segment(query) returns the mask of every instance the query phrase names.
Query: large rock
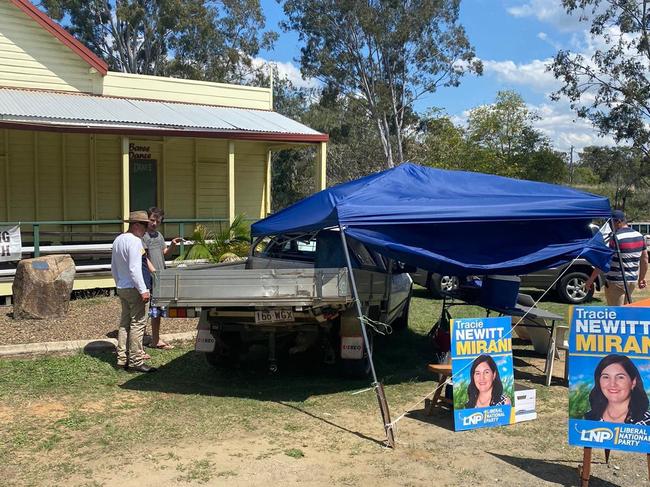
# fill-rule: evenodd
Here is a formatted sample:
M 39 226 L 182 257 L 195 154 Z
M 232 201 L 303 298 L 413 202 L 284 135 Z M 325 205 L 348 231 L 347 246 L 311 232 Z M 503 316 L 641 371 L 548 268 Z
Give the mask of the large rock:
M 64 317 L 69 309 L 69 301 L 73 287 L 75 272 L 75 264 L 70 255 L 51 255 L 49 256 L 21 260 L 18 265 L 13 284 L 13 315 L 15 319 L 45 319 Z

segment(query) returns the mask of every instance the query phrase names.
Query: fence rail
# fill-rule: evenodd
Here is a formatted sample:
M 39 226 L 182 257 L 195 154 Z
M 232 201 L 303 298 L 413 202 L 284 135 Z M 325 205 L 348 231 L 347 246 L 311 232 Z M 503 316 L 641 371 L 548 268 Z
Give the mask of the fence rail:
M 0 226 L 8 226 L 21 225 L 21 233 L 33 233 L 33 253 L 34 257 L 40 256 L 41 250 L 41 236 L 45 235 L 60 236 L 86 236 L 90 237 L 89 245 L 92 243 L 92 238 L 98 236 L 110 238 L 120 232 L 83 232 L 43 230 L 43 227 L 48 226 L 76 227 L 85 225 L 94 228 L 104 225 L 119 225 L 123 224 L 123 220 L 78 220 L 74 221 L 58 220 L 51 221 L 28 221 L 0 222 Z M 164 220 L 164 225 L 178 225 L 178 236 L 186 236 L 186 224 L 194 225 L 198 223 L 219 224 L 219 231 L 223 230 L 223 225 L 229 225 L 228 218 L 170 218 Z M 32 232 L 23 232 L 22 227 L 26 225 L 32 227 Z M 182 242 L 180 246 L 180 251 L 184 252 L 184 245 Z M 246 219 L 246 221 L 252 222 L 257 221 L 257 219 Z

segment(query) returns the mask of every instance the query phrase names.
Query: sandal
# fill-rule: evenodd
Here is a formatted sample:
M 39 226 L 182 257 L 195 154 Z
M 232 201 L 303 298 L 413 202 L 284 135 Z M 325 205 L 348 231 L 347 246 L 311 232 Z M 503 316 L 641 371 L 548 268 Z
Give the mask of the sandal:
M 143 360 L 150 360 L 151 358 L 151 356 L 145 352 L 143 352 Z
M 151 347 L 154 348 L 162 350 L 171 350 L 175 348 L 174 346 L 164 342 L 160 342 L 156 345 Z

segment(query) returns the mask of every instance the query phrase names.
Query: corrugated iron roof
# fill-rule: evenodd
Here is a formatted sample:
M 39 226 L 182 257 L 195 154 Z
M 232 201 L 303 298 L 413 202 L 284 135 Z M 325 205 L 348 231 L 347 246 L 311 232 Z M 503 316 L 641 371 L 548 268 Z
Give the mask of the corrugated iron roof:
M 2 88 L 0 92 L 0 121 L 31 124 L 63 126 L 78 126 L 100 128 L 117 128 L 162 129 L 200 131 L 263 133 L 293 135 L 303 135 L 310 138 L 327 136 L 302 124 L 277 113 L 270 111 L 157 101 L 39 91 L 21 90 Z

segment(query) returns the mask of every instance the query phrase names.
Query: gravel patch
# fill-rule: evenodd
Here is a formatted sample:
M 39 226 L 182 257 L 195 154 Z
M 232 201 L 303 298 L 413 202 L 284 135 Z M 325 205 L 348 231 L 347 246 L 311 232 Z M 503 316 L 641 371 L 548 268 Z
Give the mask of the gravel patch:
M 89 339 L 116 338 L 120 314 L 120 307 L 119 298 L 115 296 L 71 300 L 69 314 L 63 318 L 48 320 L 14 320 L 12 316 L 13 306 L 0 306 L 0 345 L 33 343 Z M 162 319 L 161 334 L 195 331 L 198 318 L 190 319 Z M 150 333 L 150 326 L 147 324 L 147 333 Z

